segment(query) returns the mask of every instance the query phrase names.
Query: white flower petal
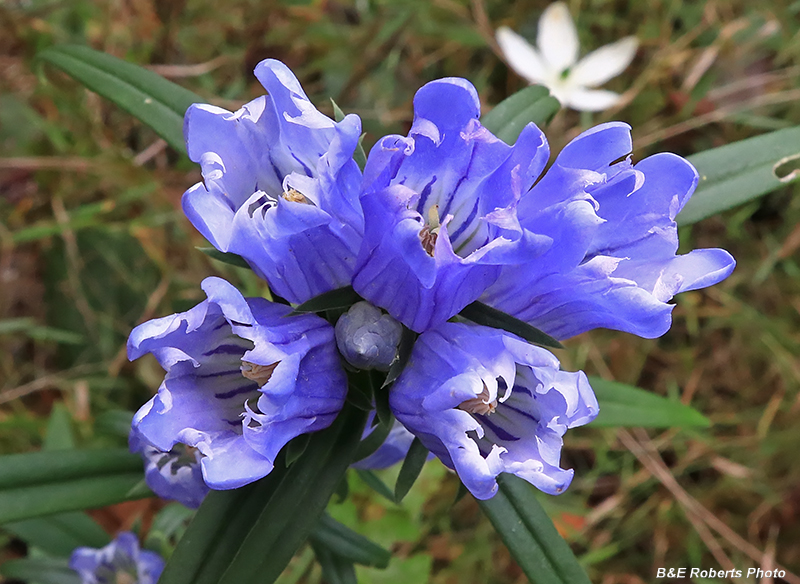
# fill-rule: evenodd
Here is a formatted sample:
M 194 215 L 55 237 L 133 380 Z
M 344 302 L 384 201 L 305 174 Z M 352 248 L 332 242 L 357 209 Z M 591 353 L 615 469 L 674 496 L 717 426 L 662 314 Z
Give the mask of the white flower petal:
M 579 52 L 579 44 L 576 27 L 564 2 L 555 2 L 546 8 L 538 23 L 537 45 L 547 64 L 550 68 L 560 73 L 576 63 Z
M 496 33 L 496 39 L 505 59 L 510 67 L 518 74 L 530 83 L 542 83 L 547 76 L 545 67 L 541 57 L 536 49 L 522 37 L 505 26 L 499 28 Z
M 576 88 L 567 95 L 562 103 L 566 106 L 579 111 L 599 111 L 607 109 L 611 107 L 617 103 L 620 97 L 617 93 L 605 90 L 596 90 Z
M 638 39 L 632 35 L 611 44 L 602 47 L 590 53 L 578 62 L 570 72 L 569 76 L 571 82 L 579 86 L 594 87 L 602 84 L 621 73 L 632 62 L 638 47 Z

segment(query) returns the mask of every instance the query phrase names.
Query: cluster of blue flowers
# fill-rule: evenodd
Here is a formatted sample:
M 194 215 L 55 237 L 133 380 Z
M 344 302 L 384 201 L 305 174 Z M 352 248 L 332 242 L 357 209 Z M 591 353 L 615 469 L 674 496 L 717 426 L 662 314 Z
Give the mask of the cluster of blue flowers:
M 148 459 L 148 482 L 157 493 L 196 507 L 206 490 L 237 488 L 271 473 L 280 449 L 294 437 L 328 427 L 344 404 L 348 385 L 342 357 L 355 369 L 388 370 L 405 327 L 418 335 L 406 366 L 388 391 L 391 410 L 399 423 L 372 462 L 381 467 L 401 459 L 414 436 L 454 471 L 475 496 L 484 500 L 496 493 L 498 473 L 514 473 L 551 495 L 567 489 L 574 473 L 559 466 L 565 430 L 590 422 L 598 414 L 598 404 L 584 372 L 563 372 L 555 355 L 506 331 L 476 325 L 458 314 L 476 300 L 518 318 L 559 340 L 602 326 L 653 339 L 670 329 L 673 295 L 717 283 L 732 273 L 734 260 L 724 249 L 703 249 L 679 256 L 675 218 L 697 185 L 697 172 L 684 158 L 662 153 L 632 165 L 630 128 L 624 123 L 603 123 L 569 142 L 546 172 L 550 152 L 543 132 L 530 123 L 511 147 L 480 124 L 477 90 L 463 78 L 438 79 L 419 89 L 414 100 L 414 121 L 407 136 L 386 135 L 371 149 L 363 172 L 353 158 L 361 135 L 360 118 L 350 114 L 337 123 L 314 108 L 291 71 L 279 61 L 265 60 L 254 71 L 268 92 L 234 113 L 209 105 L 194 104 L 185 115 L 185 134 L 190 158 L 201 165 L 203 180 L 185 193 L 182 204 L 189 220 L 219 251 L 239 254 L 286 304 L 244 297 L 232 284 L 213 276 L 202 283 L 207 299 L 188 311 L 143 323 L 132 332 L 128 345 L 131 360 L 151 352 L 167 372 L 157 395 L 136 413 L 131 444 Z M 334 325 L 313 314 L 295 315 L 290 307 L 348 285 L 362 298 Z

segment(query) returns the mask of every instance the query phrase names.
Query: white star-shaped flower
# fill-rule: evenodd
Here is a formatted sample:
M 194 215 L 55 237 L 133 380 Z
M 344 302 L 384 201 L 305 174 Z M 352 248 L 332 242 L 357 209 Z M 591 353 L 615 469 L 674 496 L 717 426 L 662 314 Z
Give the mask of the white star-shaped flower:
M 591 52 L 579 61 L 579 44 L 576 27 L 565 4 L 557 1 L 546 8 L 538 22 L 537 47 L 533 46 L 523 38 L 507 27 L 497 29 L 496 39 L 509 66 L 517 73 L 531 83 L 543 85 L 565 106 L 582 111 L 600 111 L 615 105 L 621 97 L 617 93 L 606 90 L 593 89 L 621 73 L 632 61 L 638 47 L 638 38 L 630 36 Z

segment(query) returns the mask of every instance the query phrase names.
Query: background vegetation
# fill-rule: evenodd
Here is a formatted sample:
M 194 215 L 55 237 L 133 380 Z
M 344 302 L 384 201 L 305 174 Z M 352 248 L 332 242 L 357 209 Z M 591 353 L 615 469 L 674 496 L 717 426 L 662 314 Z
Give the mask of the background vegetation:
M 193 248 L 205 244 L 180 212 L 180 194 L 201 178 L 197 167 L 128 115 L 37 60 L 36 53 L 56 43 L 82 43 L 148 67 L 230 110 L 264 92 L 251 73 L 256 63 L 267 57 L 282 59 L 296 72 L 313 101 L 331 115 L 330 98 L 363 118 L 367 145 L 386 132 L 405 132 L 410 125 L 412 92 L 426 81 L 443 76 L 465 76 L 477 86 L 486 110 L 524 85 L 493 52 L 493 29 L 504 24 L 533 39 L 544 1 L 393 0 L 309 1 L 6 0 L 0 7 L 0 433 L 1 453 L 60 447 L 126 444 L 119 430 L 119 410 L 134 410 L 153 394 L 163 375 L 153 359 L 128 364 L 123 344 L 132 326 L 147 319 L 186 309 L 202 299 L 200 279 L 216 273 L 241 284 L 248 294 L 259 294 L 261 284 L 249 272 L 213 261 Z M 631 383 L 694 406 L 713 421 L 709 429 L 657 431 L 582 428 L 567 435 L 564 463 L 576 469 L 576 480 L 566 495 L 541 500 L 596 582 L 630 584 L 654 581 L 657 567 L 747 568 L 766 562 L 800 573 L 800 472 L 797 422 L 800 411 L 800 201 L 797 184 L 680 232 L 683 247 L 725 247 L 738 259 L 737 271 L 722 285 L 678 297 L 673 330 L 653 341 L 601 330 L 570 340 L 560 356 L 565 367 Z M 650 1 L 570 0 L 584 52 L 632 33 L 642 43 L 633 66 L 605 87 L 626 93 L 622 107 L 594 116 L 561 111 L 546 130 L 554 153 L 589 124 L 614 119 L 632 124 L 636 159 L 664 149 L 686 155 L 770 130 L 800 124 L 800 2 L 784 0 Z M 526 581 L 471 497 L 453 504 L 459 482 L 437 462 L 431 462 L 401 507 L 384 500 L 351 475 L 349 500 L 329 507 L 332 515 L 395 552 L 386 571 L 359 567 L 360 582 L 510 583 Z M 91 513 L 109 532 L 136 527 L 149 535 L 148 545 L 164 552 L 177 532 L 152 523 L 163 502 L 148 499 Z M 284 583 L 321 581 L 310 550 L 304 550 L 284 575 Z M 0 530 L 0 561 L 36 551 L 24 534 Z

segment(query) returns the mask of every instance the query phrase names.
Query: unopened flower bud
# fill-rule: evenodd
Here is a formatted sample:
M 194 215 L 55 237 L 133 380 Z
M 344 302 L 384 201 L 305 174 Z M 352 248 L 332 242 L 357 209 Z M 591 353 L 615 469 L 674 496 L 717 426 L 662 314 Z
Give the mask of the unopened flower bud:
M 355 367 L 362 369 L 376 369 L 382 371 L 388 371 L 390 365 L 395 356 L 402 332 L 402 325 L 389 315 L 365 301 L 354 304 L 344 315 L 339 318 L 335 328 L 336 341 L 340 352 L 348 362 Z

